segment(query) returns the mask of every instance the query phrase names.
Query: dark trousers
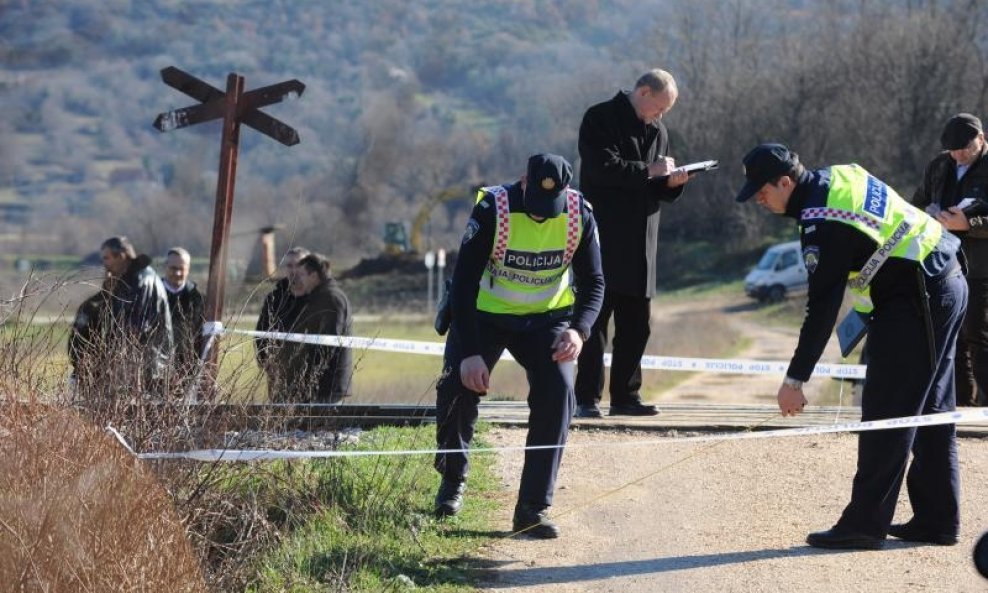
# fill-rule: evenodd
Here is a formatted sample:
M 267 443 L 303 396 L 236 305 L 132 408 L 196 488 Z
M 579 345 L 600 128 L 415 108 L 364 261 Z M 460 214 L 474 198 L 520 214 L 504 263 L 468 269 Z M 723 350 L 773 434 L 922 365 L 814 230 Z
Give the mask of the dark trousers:
M 956 406 L 954 383 L 955 341 L 961 325 L 968 298 L 967 284 L 959 272 L 944 279 L 926 279 L 935 349 L 932 366 L 926 327 L 920 305 L 905 297 L 876 305 L 874 317 L 869 327 L 868 348 L 869 359 L 862 401 L 862 421 L 953 411 Z M 959 478 L 954 424 L 928 427 L 862 432 L 859 436 L 857 471 L 853 481 L 851 499 L 836 528 L 882 537 L 887 535 L 904 475 L 915 522 L 935 533 L 956 534 L 959 527 Z M 914 456 L 908 465 L 910 449 Z
M 641 362 L 650 334 L 650 298 L 636 297 L 613 292 L 606 290 L 601 311 L 579 356 L 575 388 L 577 401 L 581 405 L 592 405 L 601 402 L 604 383 L 604 352 L 608 339 L 608 326 L 612 313 L 614 318 L 614 333 L 609 390 L 612 404 L 627 404 L 641 400 L 639 391 L 642 384 Z
M 985 405 L 984 393 L 988 386 L 988 279 L 979 278 L 977 279 L 968 279 L 969 295 L 969 303 L 957 344 L 956 380 L 958 405 Z M 979 390 L 982 394 L 979 398 Z
M 551 359 L 553 341 L 570 326 L 568 319 L 548 322 L 537 327 L 520 330 L 509 330 L 480 319 L 478 326 L 482 357 L 491 371 L 506 348 L 526 371 L 530 388 L 527 400 L 530 410 L 526 446 L 557 446 L 548 449 L 526 450 L 518 498 L 519 502 L 538 507 L 551 506 L 554 487 L 574 407 L 572 363 L 559 364 Z M 446 343 L 443 373 L 437 385 L 437 444 L 439 449 L 467 449 L 473 437 L 478 414 L 479 395 L 463 386 L 459 372 L 463 354 L 455 319 Z M 461 480 L 466 478 L 469 466 L 467 452 L 436 454 L 435 468 L 447 479 Z

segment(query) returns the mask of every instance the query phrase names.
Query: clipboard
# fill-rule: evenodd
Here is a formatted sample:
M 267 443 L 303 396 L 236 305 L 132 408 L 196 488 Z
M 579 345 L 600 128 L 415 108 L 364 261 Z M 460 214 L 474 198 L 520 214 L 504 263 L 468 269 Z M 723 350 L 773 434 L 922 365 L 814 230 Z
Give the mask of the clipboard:
M 836 330 L 842 357 L 847 358 L 854 349 L 861 341 L 867 333 L 869 317 L 864 314 L 852 309 L 839 324 Z
M 691 173 L 714 170 L 719 167 L 719 161 L 715 160 L 708 160 L 704 161 L 700 161 L 680 166 L 676 168 L 676 170 Z

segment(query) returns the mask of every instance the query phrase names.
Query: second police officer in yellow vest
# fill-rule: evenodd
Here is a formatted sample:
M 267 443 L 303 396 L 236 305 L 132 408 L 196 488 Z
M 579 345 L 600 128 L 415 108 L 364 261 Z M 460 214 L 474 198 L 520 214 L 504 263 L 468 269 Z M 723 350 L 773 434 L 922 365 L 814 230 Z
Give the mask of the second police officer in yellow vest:
M 772 212 L 798 220 L 803 253 L 809 276 L 808 304 L 798 343 L 777 398 L 783 415 L 797 415 L 806 403 L 801 384 L 809 379 L 834 327 L 846 285 L 860 296 L 870 295 L 872 307 L 868 332 L 868 365 L 862 400 L 862 421 L 953 411 L 956 403 L 953 375 L 955 341 L 969 296 L 958 256 L 960 241 L 925 213 L 908 204 L 894 190 L 857 165 L 841 165 L 806 171 L 796 154 L 781 144 L 762 144 L 750 151 L 743 160 L 747 182 L 735 199 L 741 203 L 755 196 L 757 203 Z M 858 462 L 849 503 L 833 528 L 807 536 L 809 545 L 826 548 L 880 548 L 888 534 L 909 541 L 946 545 L 956 544 L 959 527 L 959 483 L 954 425 L 862 432 L 859 436 Z M 897 498 L 905 477 L 913 515 L 908 521 L 892 525 Z
M 604 284 L 594 218 L 579 192 L 568 188 L 573 169 L 560 155 L 540 154 L 530 157 L 526 175 L 516 184 L 483 188 L 468 224 L 453 273 L 450 298 L 452 323 L 446 346 L 443 372 L 437 387 L 437 448 L 460 451 L 437 454 L 434 465 L 443 478 L 435 500 L 437 516 L 455 515 L 461 508 L 468 470 L 467 450 L 473 437 L 480 397 L 487 394 L 490 372 L 506 348 L 525 369 L 529 383 L 528 403 L 530 410 L 527 445 L 549 447 L 526 450 L 513 527 L 538 538 L 558 537 L 558 529 L 545 514 L 552 502 L 554 485 L 575 404 L 572 366 L 601 308 Z

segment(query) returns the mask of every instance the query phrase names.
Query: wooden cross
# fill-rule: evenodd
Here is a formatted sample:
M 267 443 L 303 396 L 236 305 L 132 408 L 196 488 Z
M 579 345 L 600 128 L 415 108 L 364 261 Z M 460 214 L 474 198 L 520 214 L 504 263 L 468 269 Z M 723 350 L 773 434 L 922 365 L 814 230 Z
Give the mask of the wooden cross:
M 204 308 L 207 322 L 221 321 L 227 265 L 227 245 L 230 229 L 239 141 L 240 123 L 245 124 L 287 146 L 292 146 L 300 142 L 297 131 L 279 120 L 262 112 L 260 108 L 280 102 L 287 98 L 298 98 L 303 92 L 306 85 L 295 79 L 244 92 L 244 77 L 232 72 L 228 75 L 226 93 L 173 66 L 160 70 L 163 82 L 197 100 L 200 104 L 159 114 L 152 125 L 161 132 L 182 128 L 215 119 L 223 119 L 221 146 L 208 279 Z M 217 351 L 214 338 L 206 356 L 206 371 L 215 380 Z

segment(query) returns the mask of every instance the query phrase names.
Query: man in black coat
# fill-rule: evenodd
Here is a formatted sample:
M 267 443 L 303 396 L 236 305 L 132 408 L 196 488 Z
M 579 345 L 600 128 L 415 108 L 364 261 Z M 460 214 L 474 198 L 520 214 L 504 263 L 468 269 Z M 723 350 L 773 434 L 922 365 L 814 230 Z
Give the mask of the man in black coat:
M 641 362 L 650 333 L 650 300 L 655 291 L 655 263 L 661 202 L 673 202 L 680 196 L 690 175 L 676 168 L 674 159 L 670 158 L 668 133 L 660 118 L 673 107 L 678 95 L 676 82 L 668 72 L 656 69 L 642 75 L 631 92 L 622 91 L 608 101 L 590 107 L 584 116 L 579 133 L 579 150 L 581 158 L 581 191 L 593 207 L 598 226 L 605 284 L 603 307 L 579 358 L 576 391 L 578 417 L 599 417 L 604 380 L 603 356 L 608 337 L 607 331 L 612 312 L 614 316 L 613 360 L 610 379 L 611 415 L 653 415 L 658 413 L 656 406 L 643 404 L 639 391 L 642 383 Z
M 163 284 L 151 266 L 151 259 L 146 254 L 138 254 L 127 237 L 117 236 L 105 240 L 100 248 L 101 259 L 107 274 L 108 298 L 107 322 L 111 324 L 109 349 L 114 357 L 113 365 L 129 369 L 136 364 L 141 369 L 133 375 L 134 382 L 130 384 L 144 394 L 158 395 L 173 353 L 173 335 L 168 302 Z
M 988 151 L 980 119 L 970 114 L 962 113 L 954 116 L 947 122 L 941 136 L 942 152 L 927 165 L 921 185 L 916 191 L 912 199 L 913 204 L 934 216 L 949 230 L 961 238 L 963 251 L 967 261 L 967 281 L 969 289 L 969 305 L 957 343 L 956 376 L 957 404 L 963 406 L 984 405 L 983 392 L 988 389 L 988 155 Z
M 174 369 L 177 369 L 179 381 L 184 384 L 197 374 L 203 343 L 202 331 L 204 322 L 204 300 L 195 283 L 188 279 L 191 261 L 191 257 L 188 251 L 181 247 L 173 247 L 166 253 L 165 273 L 162 279 L 167 295 L 175 345 Z
M 284 341 L 276 343 L 272 350 L 268 368 L 272 381 L 269 396 L 272 401 L 299 403 L 338 403 L 350 394 L 352 371 L 352 354 L 349 348 Z M 295 301 L 295 318 L 290 332 L 315 335 L 346 336 L 352 335 L 352 315 L 349 300 L 332 275 L 329 260 L 318 254 L 309 254 L 302 258 L 291 278 L 290 289 Z
M 285 276 L 276 282 L 274 289 L 265 296 L 255 329 L 259 332 L 287 332 L 291 331 L 297 316 L 296 301 L 290 289 L 290 284 L 298 269 L 299 262 L 311 253 L 305 247 L 293 247 L 286 252 L 282 260 L 285 270 Z M 255 338 L 255 358 L 262 369 L 267 370 L 267 363 L 273 349 L 277 342 L 264 338 Z
M 72 367 L 72 381 L 77 393 L 88 395 L 99 392 L 105 373 L 109 356 L 108 330 L 110 326 L 107 317 L 109 313 L 109 283 L 105 281 L 99 292 L 86 299 L 77 309 L 67 342 L 69 359 Z

